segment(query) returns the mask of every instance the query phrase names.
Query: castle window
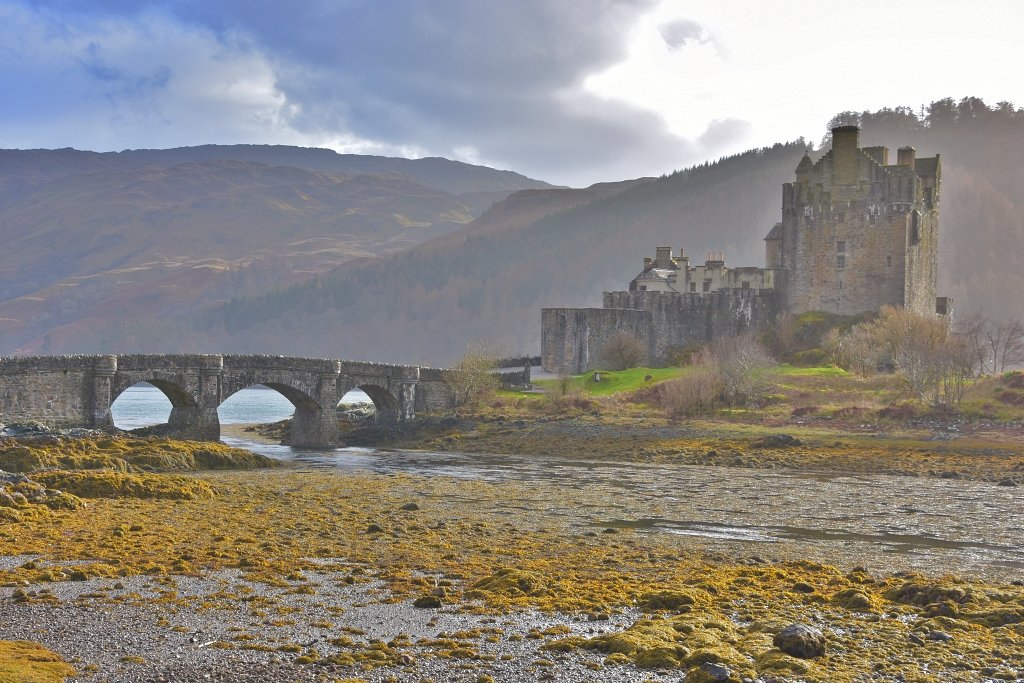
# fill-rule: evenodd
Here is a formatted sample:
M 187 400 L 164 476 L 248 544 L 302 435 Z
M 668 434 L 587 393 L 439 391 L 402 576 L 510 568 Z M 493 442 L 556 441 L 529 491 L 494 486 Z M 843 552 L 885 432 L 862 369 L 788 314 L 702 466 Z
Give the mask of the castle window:
M 843 288 L 843 284 L 842 280 L 839 280 L 838 283 L 838 287 L 841 292 Z
M 920 241 L 919 224 L 919 219 L 921 215 L 920 211 L 914 210 L 911 214 L 911 243 L 916 244 Z
M 836 241 L 836 249 L 837 253 L 842 254 L 846 253 L 846 241 L 842 240 Z
M 886 263 L 887 267 L 891 267 L 892 265 L 892 256 L 887 254 L 886 259 Z
M 696 282 L 691 282 L 689 286 L 689 288 L 690 292 L 695 293 L 696 291 Z
M 704 280 L 703 285 L 703 292 L 708 292 L 710 291 L 711 281 L 709 280 Z
M 836 265 L 837 269 L 841 269 L 845 268 L 845 254 L 838 254 L 836 257 Z
M 743 281 L 741 285 L 742 289 L 746 290 L 750 288 L 750 282 L 746 281 Z
M 645 285 L 641 285 L 638 289 L 642 292 L 647 290 L 647 288 Z

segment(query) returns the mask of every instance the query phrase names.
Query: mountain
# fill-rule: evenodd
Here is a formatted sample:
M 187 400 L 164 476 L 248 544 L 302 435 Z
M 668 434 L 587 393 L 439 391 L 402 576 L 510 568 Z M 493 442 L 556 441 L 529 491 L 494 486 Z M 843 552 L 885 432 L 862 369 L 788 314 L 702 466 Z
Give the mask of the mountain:
M 70 150 L 0 150 L 0 351 L 19 347 L 23 351 L 73 350 L 81 338 L 124 340 L 129 320 L 152 319 L 171 322 L 198 308 L 300 281 L 352 259 L 403 250 L 460 227 L 517 189 L 552 187 L 518 174 L 436 158 L 416 160 L 337 154 L 333 151 L 292 147 L 239 145 L 99 153 Z
M 348 357 L 446 363 L 461 354 L 467 340 L 488 339 L 511 352 L 538 350 L 540 307 L 550 306 L 600 305 L 601 290 L 624 287 L 659 243 L 685 247 L 697 257 L 710 249 L 725 250 L 747 264 L 762 263 L 762 238 L 778 216 L 782 182 L 788 179 L 806 148 L 801 142 L 754 151 L 661 178 L 602 185 L 584 190 L 523 191 L 512 195 L 472 224 L 408 252 L 344 266 L 327 275 L 259 297 L 237 299 L 196 320 L 196 334 L 210 347 L 245 351 L 278 349 L 284 330 L 303 330 L 289 338 L 288 347 L 298 353 L 316 355 L 332 350 Z
M 724 251 L 730 265 L 764 265 L 763 237 L 780 216 L 781 184 L 790 181 L 807 145 L 798 141 L 743 153 L 662 177 L 603 184 L 584 189 L 547 188 L 516 191 L 472 222 L 403 251 L 346 261 L 332 270 L 294 278 L 253 295 L 270 277 L 233 292 L 222 286 L 216 297 L 230 300 L 197 312 L 194 305 L 180 315 L 120 315 L 117 325 L 81 325 L 51 333 L 52 351 L 197 351 L 277 353 L 440 364 L 458 357 L 469 340 L 488 340 L 513 354 L 539 350 L 540 307 L 600 306 L 602 290 L 623 289 L 657 245 L 684 246 L 697 262 L 709 251 Z M 920 156 L 942 155 L 943 175 L 940 224 L 940 294 L 954 296 L 957 316 L 980 310 L 996 317 L 1024 317 L 1024 200 L 1024 112 L 1005 102 L 991 108 L 975 98 L 938 101 L 918 113 L 905 108 L 841 114 L 835 120 L 862 124 L 861 145 L 916 146 Z M 71 299 L 74 289 L 51 293 L 54 309 Z
M 801 141 L 752 151 L 645 182 L 625 183 L 608 189 L 527 191 L 514 194 L 466 227 L 401 254 L 347 264 L 326 275 L 257 297 L 241 297 L 194 320 L 193 338 L 211 349 L 279 351 L 286 331 L 303 330 L 287 337 L 288 350 L 315 355 L 330 350 L 348 357 L 445 363 L 458 356 L 468 340 L 486 339 L 514 353 L 538 351 L 540 307 L 600 305 L 601 290 L 623 289 L 657 245 L 685 246 L 697 261 L 709 250 L 724 251 L 731 265 L 764 265 L 763 237 L 780 216 L 781 183 L 791 181 L 806 145 Z M 942 155 L 943 173 L 940 226 L 940 293 L 955 297 L 958 315 L 981 311 L 998 318 L 1024 318 L 1024 268 L 1024 165 L 1024 112 L 1004 102 L 991 108 L 974 97 L 958 101 L 940 100 L 917 115 L 907 108 L 840 114 L 835 120 L 862 124 L 862 145 L 916 146 L 921 156 Z

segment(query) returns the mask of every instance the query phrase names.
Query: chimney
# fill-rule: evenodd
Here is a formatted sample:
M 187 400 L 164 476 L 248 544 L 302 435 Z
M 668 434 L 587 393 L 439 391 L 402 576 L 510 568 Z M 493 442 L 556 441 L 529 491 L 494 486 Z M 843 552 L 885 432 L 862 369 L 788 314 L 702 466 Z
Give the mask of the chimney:
M 897 165 L 910 167 L 914 169 L 916 157 L 916 151 L 914 147 L 908 146 L 898 148 L 897 157 Z
M 644 269 L 644 270 L 648 270 L 651 268 L 652 264 L 652 259 L 649 257 L 644 257 L 643 261 Z
M 672 266 L 672 251 L 671 247 L 656 247 L 656 266 L 659 268 L 668 268 Z
M 833 183 L 839 185 L 856 185 L 859 181 L 859 126 L 840 126 L 832 129 L 832 147 Z

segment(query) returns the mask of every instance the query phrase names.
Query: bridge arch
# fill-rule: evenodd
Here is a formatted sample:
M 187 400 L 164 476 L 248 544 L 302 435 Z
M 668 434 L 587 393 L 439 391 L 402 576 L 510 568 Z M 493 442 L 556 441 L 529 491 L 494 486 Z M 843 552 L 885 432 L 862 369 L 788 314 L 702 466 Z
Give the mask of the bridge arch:
M 379 424 L 391 424 L 401 419 L 402 411 L 401 401 L 387 387 L 367 382 L 339 388 L 339 394 L 342 398 L 349 392 L 355 389 L 359 389 L 369 397 L 375 408 L 375 421 Z
M 115 384 L 111 392 L 109 412 L 110 425 L 119 429 L 135 429 L 144 426 L 156 426 L 161 423 L 149 425 L 118 423 L 119 417 L 114 417 L 117 412 L 125 415 L 125 411 L 131 412 L 131 399 L 124 396 L 132 388 L 141 387 L 152 387 L 158 390 L 167 400 L 170 405 L 169 415 L 165 423 L 169 425 L 181 420 L 182 411 L 194 411 L 197 407 L 197 401 L 186 389 L 173 381 L 154 377 L 150 379 L 142 379 L 133 382 L 127 378 Z M 130 420 L 130 415 L 125 416 Z

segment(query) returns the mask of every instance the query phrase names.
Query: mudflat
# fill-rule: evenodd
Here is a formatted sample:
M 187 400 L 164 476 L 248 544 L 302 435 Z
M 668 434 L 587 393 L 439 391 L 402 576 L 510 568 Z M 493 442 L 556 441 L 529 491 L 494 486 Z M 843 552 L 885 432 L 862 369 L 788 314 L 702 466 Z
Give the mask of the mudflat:
M 302 455 L 287 467 L 267 468 L 233 453 L 196 456 L 198 446 L 160 440 L 44 443 L 69 472 L 105 454 L 142 482 L 118 488 L 65 476 L 64 504 L 47 506 L 45 496 L 17 504 L 0 532 L 0 595 L 6 611 L 0 639 L 35 641 L 70 663 L 81 681 L 222 680 L 516 680 L 595 681 L 686 680 L 819 681 L 991 681 L 1024 678 L 1024 589 L 1021 585 L 1018 489 L 983 480 L 815 472 L 677 463 L 661 453 L 642 459 L 546 455 L 518 456 L 368 450 Z M 808 659 L 787 654 L 774 642 L 793 623 L 821 633 L 826 651 Z M 26 462 L 40 446 L 6 441 L 0 451 L 3 462 Z M 144 471 L 138 464 L 145 453 L 160 453 L 165 472 Z M 191 462 L 247 468 L 227 471 L 184 466 Z

